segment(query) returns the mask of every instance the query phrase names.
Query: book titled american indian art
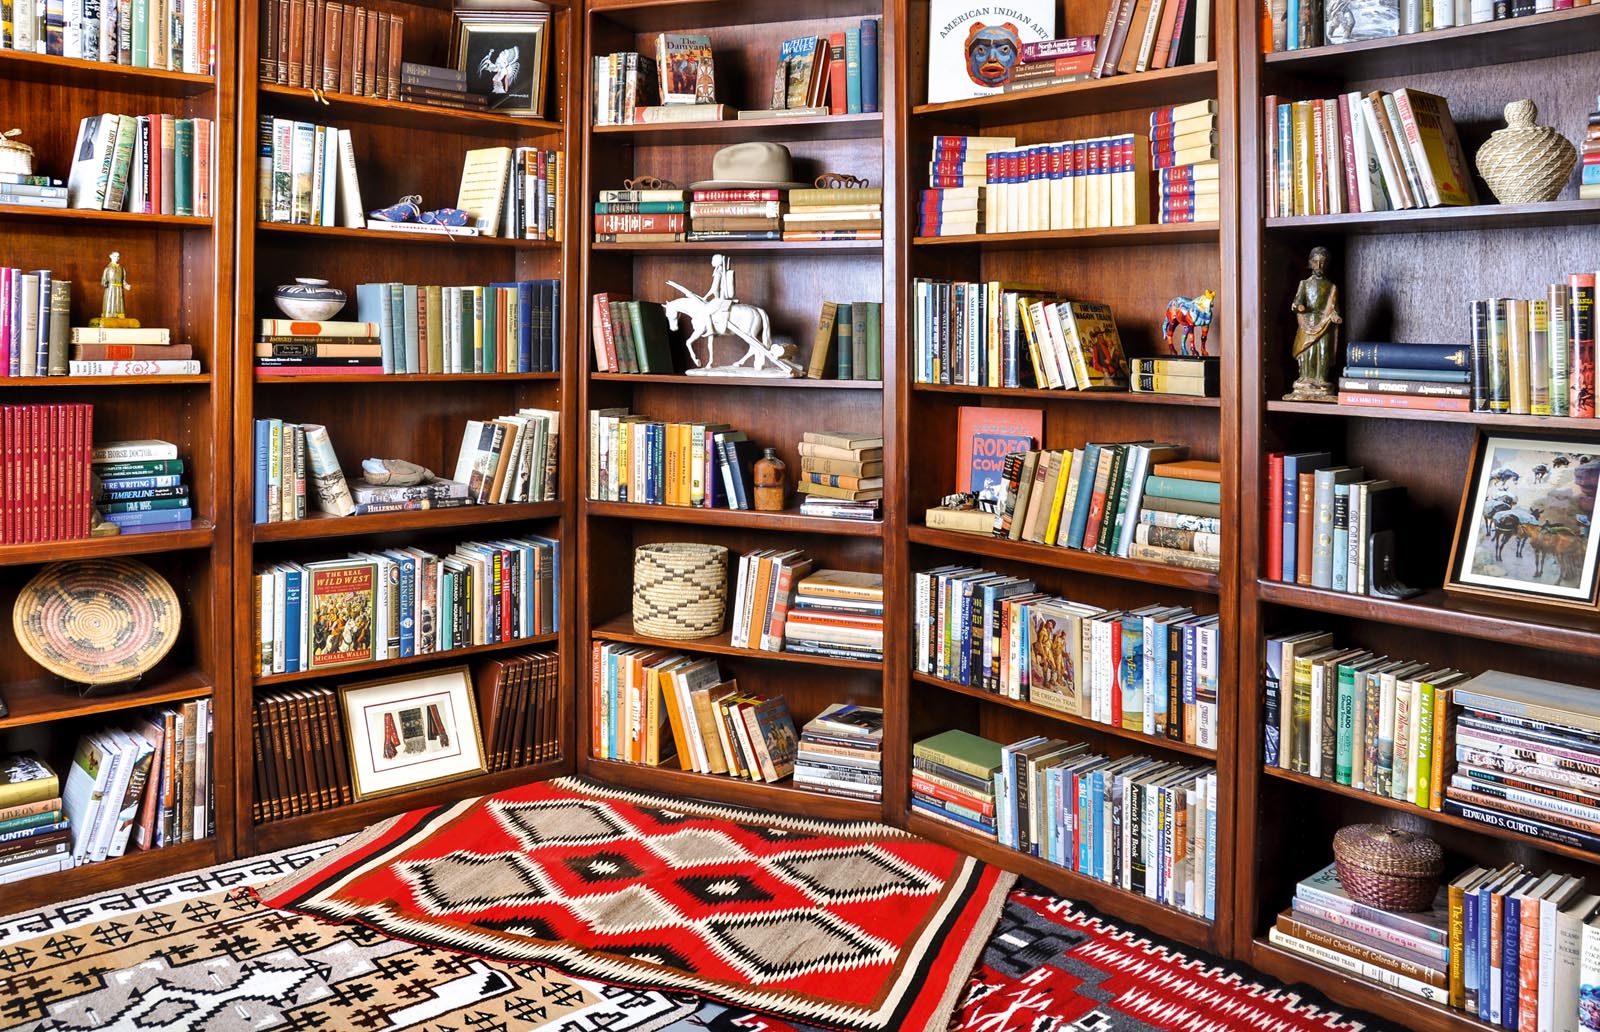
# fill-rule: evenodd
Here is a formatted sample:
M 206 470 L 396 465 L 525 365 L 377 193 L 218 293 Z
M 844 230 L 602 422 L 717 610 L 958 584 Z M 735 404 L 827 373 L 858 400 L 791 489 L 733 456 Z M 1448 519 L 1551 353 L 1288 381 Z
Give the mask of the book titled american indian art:
M 928 103 L 942 103 L 1001 92 L 1020 63 L 1023 44 L 1046 41 L 1056 37 L 1056 0 L 1009 0 L 1003 4 L 968 0 L 932 0 L 930 12 Z

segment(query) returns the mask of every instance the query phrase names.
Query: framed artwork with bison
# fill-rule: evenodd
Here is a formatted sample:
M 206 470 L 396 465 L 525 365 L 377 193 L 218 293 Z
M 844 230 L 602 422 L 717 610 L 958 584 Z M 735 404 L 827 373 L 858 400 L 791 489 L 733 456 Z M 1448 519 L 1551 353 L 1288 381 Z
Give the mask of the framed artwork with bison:
M 1600 542 L 1594 531 L 1600 475 L 1600 441 L 1568 440 L 1479 433 L 1470 477 L 1465 487 L 1446 586 L 1450 592 L 1594 610 L 1597 596 L 1596 565 Z

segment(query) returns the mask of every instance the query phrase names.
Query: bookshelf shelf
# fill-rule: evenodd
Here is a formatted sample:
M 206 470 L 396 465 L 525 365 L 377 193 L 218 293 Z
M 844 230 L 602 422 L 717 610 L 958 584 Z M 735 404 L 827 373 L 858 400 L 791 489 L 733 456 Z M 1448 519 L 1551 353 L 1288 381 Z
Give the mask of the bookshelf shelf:
M 191 97 L 215 91 L 217 84 L 216 77 L 53 56 L 28 53 L 8 49 L 0 51 L 0 79 L 35 83 L 47 86 L 87 89 L 111 89 L 148 96 Z
M 1575 610 L 1568 613 L 1553 609 L 1523 608 L 1453 597 L 1437 589 L 1408 600 L 1393 600 L 1260 580 L 1256 590 L 1261 601 L 1311 611 L 1517 645 L 1560 651 L 1576 656 L 1600 657 L 1600 616 Z
M 263 82 L 258 87 L 263 99 L 271 98 L 272 108 L 336 123 L 352 121 L 382 126 L 435 129 L 471 135 L 534 140 L 563 133 L 563 124 L 558 121 L 517 117 L 499 114 L 328 92 L 321 92 L 326 104 L 310 89 Z
M 563 515 L 565 507 L 560 501 L 539 503 L 480 505 L 336 517 L 316 512 L 302 520 L 254 525 L 254 539 L 258 542 L 312 540 L 365 535 L 555 519 Z
M 913 673 L 913 681 L 946 691 L 978 699 L 983 702 L 1029 714 L 1033 716 L 1080 728 L 1097 734 L 1115 737 L 1139 743 L 1152 749 L 1169 751 L 1216 761 L 1216 751 L 1163 737 L 1151 736 L 1116 725 L 1105 724 L 1021 700 L 1017 700 L 922 673 Z
M 1016 561 L 1161 586 L 1217 594 L 1220 589 L 1219 576 L 1212 573 L 1046 545 L 995 538 L 983 535 L 935 529 L 913 523 L 908 532 L 911 543 L 958 552 Z
M 1139 393 L 1128 391 L 1082 391 L 915 383 L 911 385 L 913 391 L 926 393 L 1057 401 L 1071 404 L 1084 403 L 1101 403 L 1170 406 L 1193 408 L 1221 408 L 1221 398 L 1204 398 L 1173 394 Z
M 379 674 L 392 670 L 427 663 L 450 665 L 468 657 L 551 644 L 558 641 L 559 634 L 545 634 L 535 636 L 452 650 L 371 662 L 264 676 L 255 676 L 251 679 L 255 685 L 263 687 L 312 680 L 340 679 L 345 680 Z
M 619 28 L 641 34 L 663 31 L 679 31 L 698 26 L 732 27 L 793 20 L 802 13 L 807 20 L 837 20 L 877 12 L 861 0 L 811 0 L 800 10 L 789 0 L 743 0 L 735 5 L 719 0 L 596 0 L 588 6 L 591 11 Z
M 1083 80 L 1048 88 L 997 94 L 949 102 L 913 105 L 910 113 L 916 118 L 972 124 L 1012 124 L 1181 103 L 1216 96 L 1219 64 L 1211 62 L 1141 73 Z
M 385 246 L 392 244 L 403 246 L 463 246 L 477 248 L 495 248 L 517 250 L 559 249 L 562 245 L 559 241 L 484 236 L 455 236 L 434 233 L 265 222 L 259 222 L 256 227 L 262 232 L 270 234 L 296 235 Z
M 704 122 L 666 123 L 596 126 L 591 129 L 599 137 L 616 136 L 631 139 L 638 144 L 655 144 L 669 140 L 674 143 L 730 143 L 753 138 L 769 141 L 789 142 L 819 140 L 870 139 L 883 134 L 883 116 L 880 112 L 848 115 L 804 116 L 784 116 Z
M 589 374 L 593 381 L 641 384 L 662 384 L 685 387 L 741 388 L 764 389 L 851 390 L 882 391 L 883 381 L 814 379 L 806 378 L 770 378 L 727 376 L 718 377 L 680 375 L 605 373 L 594 372 Z
M 104 376 L 8 377 L 0 377 L 0 391 L 10 388 L 72 388 L 95 387 L 203 387 L 211 385 L 212 377 L 208 372 L 194 375 Z
M 882 671 L 882 662 L 852 660 L 787 652 L 773 652 L 739 647 L 731 644 L 731 631 L 696 639 L 669 639 L 643 634 L 635 631 L 631 615 L 625 614 L 594 626 L 591 630 L 592 637 L 603 640 L 654 645 L 663 648 L 757 660 L 869 671 Z
M 122 228 L 140 227 L 209 230 L 213 225 L 213 219 L 209 217 L 183 216 L 86 209 L 38 207 L 12 204 L 0 204 L 0 220 L 57 221 L 73 224 L 102 223 L 114 224 Z
M 779 513 L 615 502 L 602 502 L 589 500 L 584 503 L 584 512 L 590 517 L 666 522 L 726 527 L 737 527 L 779 532 L 794 532 L 861 537 L 878 537 L 883 535 L 884 525 L 881 521 L 858 521 L 805 516 L 794 510 Z
M 590 757 L 587 772 L 598 780 L 630 788 L 673 796 L 680 796 L 839 820 L 881 820 L 881 807 L 878 803 L 813 792 L 786 779 L 776 783 L 754 782 L 725 775 L 710 775 L 663 766 L 655 767 Z
M 1411 233 L 1507 230 L 1600 223 L 1600 201 L 1569 199 L 1531 204 L 1482 204 L 1474 206 L 1412 209 L 1313 216 L 1276 217 L 1264 220 L 1266 229 L 1275 232 Z
M 1243 961 L 1264 972 L 1289 983 L 1305 982 L 1336 998 L 1349 1000 L 1353 1006 L 1384 1015 L 1404 1015 L 1405 1027 L 1416 1032 L 1487 1032 L 1491 1027 L 1434 1002 L 1369 981 L 1358 979 L 1277 946 L 1264 938 L 1252 940 L 1242 952 Z
M 1183 224 L 1153 224 L 1074 230 L 1055 230 L 1024 232 L 986 233 L 914 238 L 913 245 L 920 247 L 969 247 L 987 251 L 1010 250 L 1064 249 L 1134 247 L 1189 243 L 1215 243 L 1219 233 L 1218 222 Z
M 1362 42 L 1264 55 L 1264 64 L 1269 71 L 1298 75 L 1358 80 L 1427 73 L 1530 60 L 1600 49 L 1600 10 L 1579 8 Z
M 471 374 L 334 374 L 310 376 L 302 375 L 274 375 L 257 370 L 253 379 L 258 385 L 313 384 L 323 383 L 398 384 L 481 384 L 491 382 L 556 382 L 561 378 L 561 373 L 493 373 Z
M 882 240 L 852 240 L 805 242 L 798 241 L 740 240 L 643 243 L 620 243 L 600 242 L 591 244 L 592 251 L 642 254 L 687 254 L 739 253 L 743 258 L 758 257 L 777 259 L 796 254 L 818 255 L 881 252 L 884 247 Z
M 1324 404 L 1312 402 L 1271 401 L 1266 403 L 1266 412 L 1364 419 L 1385 419 L 1449 423 L 1460 423 L 1503 428 L 1546 430 L 1600 434 L 1600 420 L 1588 418 L 1499 414 L 1476 412 L 1434 411 Z
M 139 708 L 211 696 L 214 689 L 209 679 L 196 670 L 164 671 L 159 669 L 149 674 L 136 689 L 79 696 L 75 688 L 53 678 L 31 680 L 4 685 L 3 693 L 9 712 L 0 719 L 0 730 Z
M 196 520 L 189 529 L 155 533 L 83 538 L 60 541 L 0 546 L 0 567 L 13 567 L 65 560 L 184 551 L 207 548 L 212 545 L 215 535 L 214 527 L 205 520 Z
M 66 875 L 51 874 L 6 884 L 6 906 L 17 913 L 40 904 L 61 899 L 63 890 L 72 898 L 94 894 L 108 889 L 171 877 L 174 872 L 197 870 L 211 866 L 226 858 L 226 846 L 214 837 L 152 850 L 131 850 L 120 857 L 75 867 Z M 65 876 L 71 887 L 64 889 L 61 881 Z

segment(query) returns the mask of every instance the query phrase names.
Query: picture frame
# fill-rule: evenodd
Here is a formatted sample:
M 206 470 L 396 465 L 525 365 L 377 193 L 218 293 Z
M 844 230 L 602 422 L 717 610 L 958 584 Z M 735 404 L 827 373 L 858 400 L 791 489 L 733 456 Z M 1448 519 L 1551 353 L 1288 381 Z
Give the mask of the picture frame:
M 549 57 L 549 33 L 551 24 L 548 18 L 521 18 L 497 16 L 490 12 L 458 12 L 452 51 L 454 67 L 467 76 L 467 91 L 487 96 L 488 110 L 499 114 L 534 118 L 543 117 L 546 104 L 545 91 Z
M 1600 497 L 1600 441 L 1479 432 L 1458 516 L 1445 588 L 1447 593 L 1593 611 L 1600 596 L 1600 537 L 1594 526 Z
M 356 801 L 383 797 L 475 776 L 487 772 L 470 669 L 464 665 L 339 686 L 340 707 L 344 715 L 353 794 Z

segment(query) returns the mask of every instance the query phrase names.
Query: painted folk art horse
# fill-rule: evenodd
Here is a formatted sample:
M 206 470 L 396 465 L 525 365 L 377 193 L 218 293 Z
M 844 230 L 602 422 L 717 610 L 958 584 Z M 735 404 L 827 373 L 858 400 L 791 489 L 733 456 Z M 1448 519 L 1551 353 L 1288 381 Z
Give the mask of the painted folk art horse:
M 1162 333 L 1169 354 L 1187 356 L 1206 356 L 1208 335 L 1213 316 L 1215 291 L 1207 290 L 1197 298 L 1175 297 L 1167 304 Z

